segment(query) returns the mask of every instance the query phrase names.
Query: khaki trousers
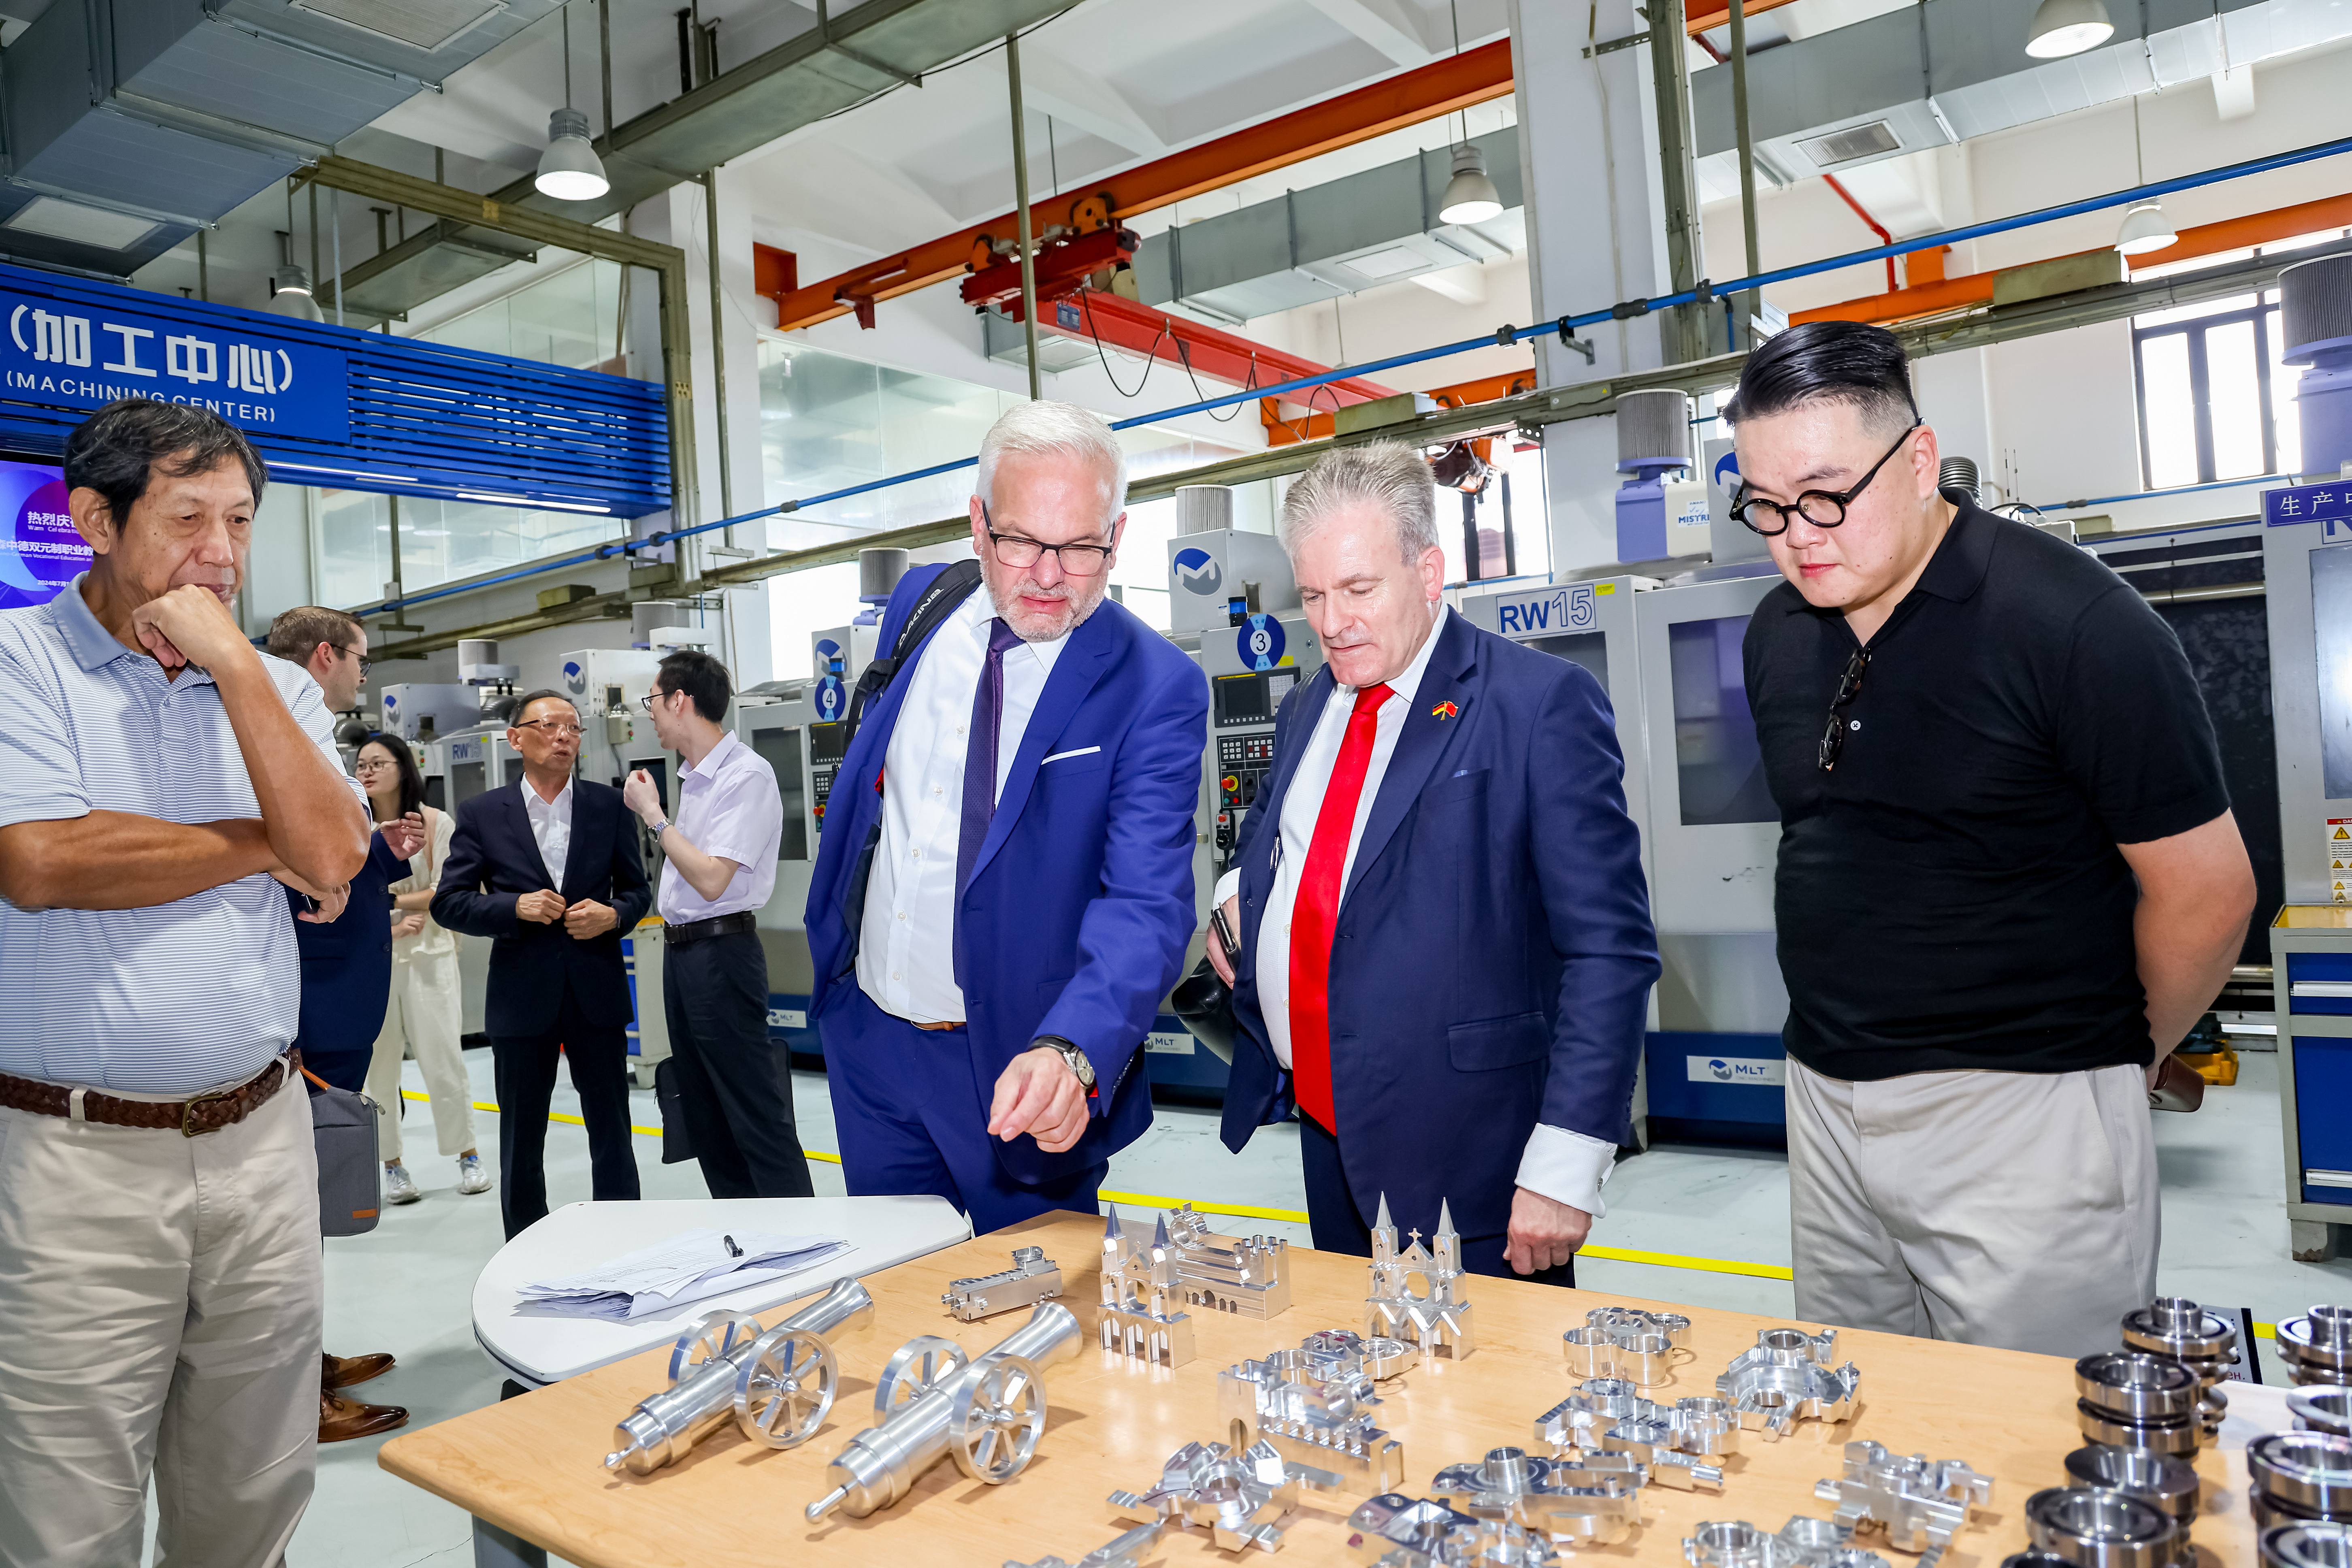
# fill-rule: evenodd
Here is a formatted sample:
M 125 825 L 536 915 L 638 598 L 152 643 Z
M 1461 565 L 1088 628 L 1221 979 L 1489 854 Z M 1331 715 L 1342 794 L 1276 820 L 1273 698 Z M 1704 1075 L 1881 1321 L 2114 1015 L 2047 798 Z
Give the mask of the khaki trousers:
M 2158 1175 L 2143 1070 L 2131 1065 L 2063 1074 L 1942 1070 L 1855 1083 L 1819 1075 L 1790 1058 L 1786 1090 L 1797 1316 L 1812 1321 L 2074 1357 L 2117 1347 L 2121 1316 L 2154 1298 L 2160 1218 Z
M 63 1568 L 137 1564 L 151 1473 L 161 1514 L 157 1563 L 169 1568 L 261 1568 L 280 1563 L 314 1483 L 322 1299 L 317 1171 L 307 1092 L 298 1079 L 238 1124 L 194 1138 L 0 1110 L 0 1564 Z
M 457 953 L 450 952 L 394 962 L 385 1017 L 374 1047 L 363 1090 L 379 1110 L 379 1155 L 387 1164 L 403 1159 L 401 1069 L 404 1056 L 416 1059 L 425 1081 L 440 1154 L 451 1158 L 477 1146 L 468 1079 L 462 1057 L 460 979 Z

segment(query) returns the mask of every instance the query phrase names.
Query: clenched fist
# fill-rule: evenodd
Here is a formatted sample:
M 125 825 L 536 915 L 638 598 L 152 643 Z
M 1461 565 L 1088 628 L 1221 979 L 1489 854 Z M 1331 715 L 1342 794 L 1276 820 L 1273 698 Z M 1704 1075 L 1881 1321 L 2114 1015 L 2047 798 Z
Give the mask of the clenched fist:
M 515 905 L 518 919 L 537 923 L 552 924 L 564 918 L 566 904 L 561 895 L 551 889 L 541 889 L 520 895 Z

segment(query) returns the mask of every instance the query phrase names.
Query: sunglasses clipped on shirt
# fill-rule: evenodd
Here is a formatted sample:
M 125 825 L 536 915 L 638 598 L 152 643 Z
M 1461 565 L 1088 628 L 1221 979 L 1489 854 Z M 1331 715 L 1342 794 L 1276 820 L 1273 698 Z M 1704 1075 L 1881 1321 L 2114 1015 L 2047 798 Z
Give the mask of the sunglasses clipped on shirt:
M 1872 656 L 1869 647 L 1860 647 L 1855 649 L 1843 672 L 1830 708 L 1826 727 L 1820 742 L 1817 759 L 1820 769 L 1825 773 L 1832 771 L 1842 753 L 1850 725 L 1853 722 L 1846 718 L 1843 710 L 1859 696 Z

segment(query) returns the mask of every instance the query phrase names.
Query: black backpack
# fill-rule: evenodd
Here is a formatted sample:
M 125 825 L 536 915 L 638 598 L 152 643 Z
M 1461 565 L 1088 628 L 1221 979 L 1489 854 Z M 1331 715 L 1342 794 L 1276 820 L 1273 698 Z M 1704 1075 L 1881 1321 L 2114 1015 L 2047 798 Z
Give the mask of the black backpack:
M 890 648 L 880 652 L 860 675 L 851 696 L 845 718 L 845 750 L 856 735 L 867 704 L 880 694 L 907 659 L 919 650 L 930 633 L 960 606 L 982 582 L 980 563 L 969 560 L 952 563 L 934 579 L 917 601 Z

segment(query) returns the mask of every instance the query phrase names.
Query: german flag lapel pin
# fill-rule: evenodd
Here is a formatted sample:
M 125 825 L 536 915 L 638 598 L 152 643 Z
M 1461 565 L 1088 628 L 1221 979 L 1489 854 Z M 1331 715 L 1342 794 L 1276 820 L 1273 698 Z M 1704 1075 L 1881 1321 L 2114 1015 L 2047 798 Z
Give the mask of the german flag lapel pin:
M 1441 701 L 1431 710 L 1433 717 L 1441 721 L 1453 719 L 1458 715 L 1459 708 L 1454 701 Z

